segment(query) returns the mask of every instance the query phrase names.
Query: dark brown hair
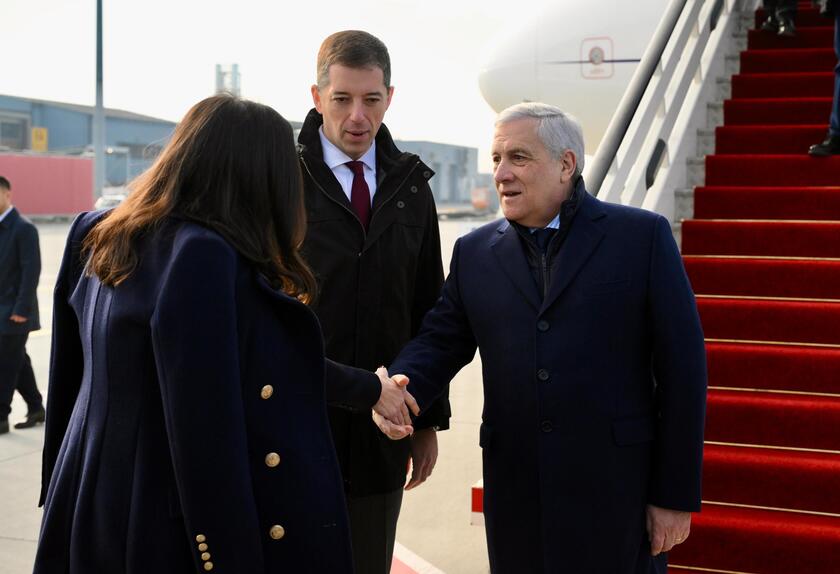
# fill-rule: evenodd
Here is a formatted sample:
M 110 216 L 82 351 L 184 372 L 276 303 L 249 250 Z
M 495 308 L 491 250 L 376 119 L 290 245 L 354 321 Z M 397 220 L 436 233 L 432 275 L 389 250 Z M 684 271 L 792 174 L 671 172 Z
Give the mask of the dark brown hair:
M 11 189 L 11 185 L 8 179 L 2 176 L 0 176 L 0 187 L 10 191 Z
M 371 34 L 363 31 L 351 30 L 346 30 L 329 35 L 322 43 L 317 56 L 317 85 L 319 89 L 325 88 L 329 83 L 329 67 L 334 64 L 338 64 L 351 68 L 380 68 L 383 72 L 384 83 L 386 88 L 390 87 L 391 72 L 390 59 L 387 48 L 383 42 Z
M 204 99 L 191 108 L 152 167 L 132 182 L 130 196 L 96 225 L 85 239 L 84 248 L 89 254 L 88 269 L 105 284 L 115 286 L 129 277 L 138 264 L 137 243 L 140 237 L 156 228 L 167 215 L 175 215 L 194 221 L 219 233 L 263 274 L 273 286 L 307 303 L 314 298 L 317 283 L 298 251 L 305 234 L 305 211 L 300 170 L 291 125 L 270 107 L 223 94 Z

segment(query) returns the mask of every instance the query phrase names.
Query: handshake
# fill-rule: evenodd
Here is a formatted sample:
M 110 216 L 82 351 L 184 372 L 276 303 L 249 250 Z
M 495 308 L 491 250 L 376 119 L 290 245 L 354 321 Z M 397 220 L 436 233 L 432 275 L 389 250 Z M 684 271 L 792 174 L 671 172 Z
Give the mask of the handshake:
M 406 390 L 409 380 L 406 376 L 398 374 L 391 377 L 385 367 L 380 367 L 376 372 L 382 386 L 381 393 L 379 399 L 372 409 L 372 414 L 374 422 L 387 437 L 393 440 L 399 440 L 414 433 L 412 420 L 409 413 L 409 409 L 415 416 L 419 415 L 419 407 L 413 396 Z

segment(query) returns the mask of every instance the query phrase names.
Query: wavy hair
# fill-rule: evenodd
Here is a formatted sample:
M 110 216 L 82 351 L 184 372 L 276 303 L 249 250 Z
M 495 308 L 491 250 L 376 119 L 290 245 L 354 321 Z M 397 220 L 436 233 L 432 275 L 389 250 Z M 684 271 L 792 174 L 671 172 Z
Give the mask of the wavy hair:
M 88 256 L 88 271 L 94 274 L 106 285 L 116 286 L 128 278 L 138 265 L 138 240 L 152 232 L 170 214 L 198 223 L 219 233 L 275 287 L 308 304 L 315 297 L 316 283 L 313 275 L 298 252 L 305 235 L 306 220 L 301 175 L 291 125 L 270 107 L 224 94 L 204 99 L 190 109 L 151 168 L 133 181 L 129 197 L 100 221 L 86 237 L 83 247 Z

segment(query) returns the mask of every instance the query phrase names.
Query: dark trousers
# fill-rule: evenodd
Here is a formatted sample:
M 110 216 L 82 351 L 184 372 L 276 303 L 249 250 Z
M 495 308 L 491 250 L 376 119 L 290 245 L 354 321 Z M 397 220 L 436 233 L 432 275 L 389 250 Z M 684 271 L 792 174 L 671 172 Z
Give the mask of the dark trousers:
M 25 348 L 29 333 L 9 335 L 0 335 L 0 421 L 7 419 L 11 409 L 11 403 L 15 389 L 22 395 L 28 407 L 29 412 L 37 410 L 43 406 L 43 399 L 37 387 L 30 359 Z
M 347 504 L 349 514 L 355 574 L 389 574 L 395 541 L 396 529 L 403 493 L 402 488 L 390 493 L 360 497 L 348 497 Z

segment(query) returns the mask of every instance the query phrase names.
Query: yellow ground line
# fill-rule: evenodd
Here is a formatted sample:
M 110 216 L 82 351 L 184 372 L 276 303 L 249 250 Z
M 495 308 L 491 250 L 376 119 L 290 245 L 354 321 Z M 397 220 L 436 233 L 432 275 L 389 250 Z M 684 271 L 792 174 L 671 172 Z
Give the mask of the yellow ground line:
M 701 572 L 716 574 L 756 574 L 747 572 L 712 569 L 697 567 L 686 566 L 677 564 L 669 563 L 669 567 L 678 568 L 694 571 Z
M 840 299 L 818 298 L 792 297 L 753 296 L 737 295 L 721 295 L 695 294 L 695 298 L 720 299 L 751 300 L 770 301 L 793 302 L 810 302 L 833 303 L 840 303 Z
M 794 256 L 749 255 L 726 255 L 704 254 L 690 254 L 681 256 L 685 259 L 695 258 L 700 259 L 707 259 L 711 258 L 722 259 L 741 259 L 764 260 L 779 260 L 802 261 L 825 261 L 840 262 L 840 258 L 830 257 L 816 257 Z
M 771 507 L 733 503 L 703 500 L 703 503 L 729 507 L 762 510 L 791 513 L 804 514 L 837 518 L 840 518 L 840 514 L 806 510 Z
M 760 345 L 783 346 L 795 346 L 821 348 L 840 349 L 840 344 L 819 343 L 797 342 L 769 341 L 742 340 L 728 339 L 706 338 L 704 342 L 711 343 L 724 343 L 739 344 Z
M 716 386 L 708 386 L 708 389 L 713 390 L 748 392 L 772 393 L 794 395 L 836 398 L 840 399 L 840 394 L 836 393 L 826 393 L 802 391 L 781 390 L 754 388 L 724 387 Z
M 761 449 L 780 450 L 809 453 L 828 454 L 840 455 L 840 451 L 824 449 L 816 449 L 801 447 L 791 447 L 768 445 L 762 445 L 742 443 L 733 443 L 713 441 L 708 441 L 708 440 L 703 443 L 709 445 L 732 447 L 746 448 Z

